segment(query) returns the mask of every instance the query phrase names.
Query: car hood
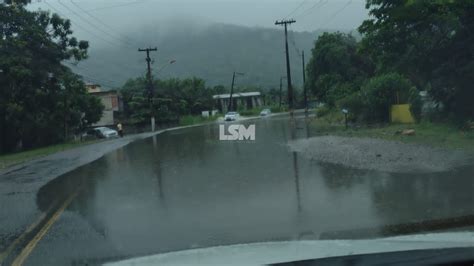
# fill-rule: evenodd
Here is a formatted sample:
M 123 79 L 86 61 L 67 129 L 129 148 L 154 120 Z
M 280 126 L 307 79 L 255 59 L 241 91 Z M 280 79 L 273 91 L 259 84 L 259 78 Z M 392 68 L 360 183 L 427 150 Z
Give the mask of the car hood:
M 364 240 L 314 240 L 271 242 L 233 245 L 194 249 L 160 254 L 114 262 L 106 264 L 118 266 L 127 265 L 248 265 L 261 265 L 330 257 L 389 252 L 432 249 L 438 249 L 468 247 L 474 247 L 474 232 L 454 232 L 450 233 L 423 234 Z

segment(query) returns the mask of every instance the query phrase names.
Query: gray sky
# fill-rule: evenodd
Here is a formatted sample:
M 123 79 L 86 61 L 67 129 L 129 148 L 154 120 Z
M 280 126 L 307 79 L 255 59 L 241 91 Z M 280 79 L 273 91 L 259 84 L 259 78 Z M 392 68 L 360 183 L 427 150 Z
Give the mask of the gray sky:
M 133 30 L 142 25 L 159 24 L 169 24 L 171 28 L 174 21 L 193 21 L 207 23 L 218 22 L 248 26 L 275 27 L 275 20 L 287 17 L 294 18 L 297 22 L 290 27 L 297 31 L 312 31 L 320 28 L 331 29 L 355 29 L 367 16 L 364 0 L 236 0 L 33 0 L 30 9 L 48 9 L 54 12 L 58 11 L 72 20 L 75 35 L 89 39 L 93 39 L 92 33 L 87 31 L 98 32 L 92 25 L 104 27 L 103 23 L 120 32 L 126 32 Z M 90 14 L 101 20 L 102 23 L 92 18 Z M 83 20 L 89 20 L 90 24 Z

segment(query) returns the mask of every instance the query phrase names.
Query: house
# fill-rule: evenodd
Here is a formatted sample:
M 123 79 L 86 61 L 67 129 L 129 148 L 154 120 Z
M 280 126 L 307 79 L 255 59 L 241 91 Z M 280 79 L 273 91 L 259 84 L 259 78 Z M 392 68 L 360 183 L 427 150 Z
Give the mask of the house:
M 100 99 L 105 108 L 104 109 L 102 117 L 98 122 L 91 126 L 110 126 L 114 125 L 119 121 L 116 121 L 117 113 L 123 111 L 123 102 L 121 98 L 116 90 L 108 90 L 104 89 L 98 84 L 86 84 L 86 88 L 88 93 L 97 97 Z
M 232 108 L 234 110 L 242 109 L 246 110 L 262 106 L 261 93 L 259 92 L 244 92 L 240 93 L 232 93 L 232 103 L 233 101 Z M 217 109 L 222 113 L 226 113 L 227 111 L 230 99 L 230 94 L 222 94 L 218 95 L 214 95 L 213 98 L 216 102 Z

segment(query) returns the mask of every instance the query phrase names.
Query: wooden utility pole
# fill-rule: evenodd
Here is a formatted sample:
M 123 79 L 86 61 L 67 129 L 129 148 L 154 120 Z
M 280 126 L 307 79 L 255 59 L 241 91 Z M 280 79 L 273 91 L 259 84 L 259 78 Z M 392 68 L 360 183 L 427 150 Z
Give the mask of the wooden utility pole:
M 279 106 L 281 109 L 282 101 L 282 80 L 286 77 L 282 76 L 280 78 L 280 84 L 279 99 Z
M 304 99 L 305 113 L 309 112 L 308 111 L 307 96 L 307 91 L 306 84 L 305 79 L 306 81 L 305 68 L 305 64 L 304 49 L 302 52 L 302 61 L 303 79 L 303 83 Z
M 139 52 L 146 52 L 147 72 L 146 79 L 147 77 L 147 93 L 149 104 L 150 112 L 151 120 L 150 118 L 151 124 L 151 132 L 155 131 L 155 119 L 153 106 L 152 101 L 154 92 L 153 89 L 153 83 L 151 73 L 151 63 L 150 52 L 153 51 L 157 51 L 157 50 L 156 46 L 155 48 L 150 48 L 138 49 Z
M 286 60 L 287 75 L 288 91 L 288 101 L 290 113 L 293 109 L 293 91 L 291 79 L 291 74 L 289 57 L 288 44 L 288 40 L 287 25 L 290 24 L 297 22 L 294 20 L 280 20 L 282 21 L 277 21 L 276 20 L 275 25 L 284 25 L 285 39 Z
M 233 104 L 232 100 L 233 96 L 233 90 L 235 82 L 235 79 L 236 75 L 244 75 L 244 73 L 235 72 L 234 70 L 233 74 L 231 86 L 229 101 L 228 106 L 228 110 L 226 111 L 231 112 L 232 110 Z

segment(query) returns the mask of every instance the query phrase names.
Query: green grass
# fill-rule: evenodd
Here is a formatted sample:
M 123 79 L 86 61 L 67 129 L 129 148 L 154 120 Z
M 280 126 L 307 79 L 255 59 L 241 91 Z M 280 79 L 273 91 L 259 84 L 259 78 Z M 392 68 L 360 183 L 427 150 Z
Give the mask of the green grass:
M 11 166 L 38 158 L 42 157 L 58 152 L 71 149 L 82 146 L 98 142 L 101 140 L 90 140 L 92 141 L 77 142 L 73 142 L 58 144 L 40 148 L 32 149 L 30 150 L 13 153 L 8 154 L 0 155 L 0 169 L 4 169 Z
M 218 117 L 219 116 L 214 116 L 204 117 L 197 115 L 188 115 L 180 117 L 179 124 L 181 126 L 185 126 L 198 124 L 202 123 L 215 121 Z
M 331 112 L 322 117 L 312 119 L 310 126 L 313 132 L 322 135 L 332 135 L 352 137 L 365 137 L 399 141 L 407 143 L 417 143 L 437 147 L 469 150 L 474 151 L 474 131 L 464 131 L 451 124 L 443 123 L 422 122 L 415 124 L 393 124 L 370 126 L 366 125 L 352 126 L 345 130 L 343 115 L 335 112 Z M 409 136 L 398 134 L 405 129 L 415 129 L 415 135 Z
M 245 116 L 258 116 L 263 109 L 261 108 L 251 108 L 253 109 L 241 110 L 238 111 L 240 115 Z

